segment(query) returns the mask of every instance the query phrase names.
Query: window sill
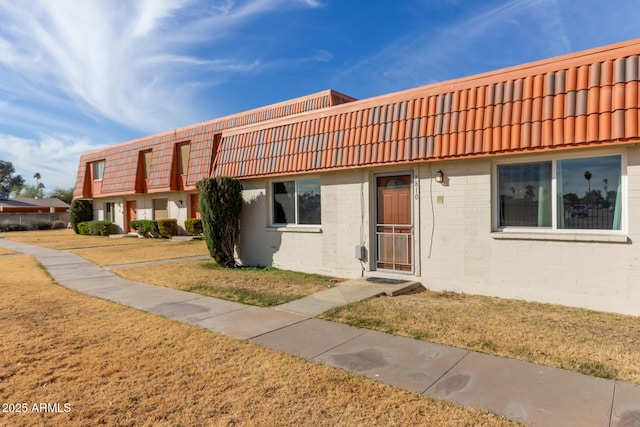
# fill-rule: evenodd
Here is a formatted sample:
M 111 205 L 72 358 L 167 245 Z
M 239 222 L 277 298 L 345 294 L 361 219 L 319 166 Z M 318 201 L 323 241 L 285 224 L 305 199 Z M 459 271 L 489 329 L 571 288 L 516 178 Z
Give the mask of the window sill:
M 496 231 L 491 233 L 491 238 L 498 240 L 533 240 L 556 241 L 587 242 L 610 243 L 630 243 L 628 236 L 624 234 L 566 233 L 534 232 L 520 232 Z
M 311 227 L 297 226 L 293 227 L 275 226 L 272 227 L 267 227 L 265 230 L 275 232 L 282 232 L 305 233 L 322 233 L 322 227 Z

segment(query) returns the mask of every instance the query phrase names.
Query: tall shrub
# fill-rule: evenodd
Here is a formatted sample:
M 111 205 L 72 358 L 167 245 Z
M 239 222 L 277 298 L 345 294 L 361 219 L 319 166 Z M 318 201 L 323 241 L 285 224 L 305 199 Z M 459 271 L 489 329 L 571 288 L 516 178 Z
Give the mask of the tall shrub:
M 93 204 L 91 200 L 87 200 L 76 199 L 72 201 L 70 208 L 70 215 L 69 217 L 71 226 L 76 234 L 79 234 L 78 225 L 79 223 L 93 220 Z
M 179 232 L 178 224 L 177 223 L 177 219 L 158 219 L 157 224 L 158 230 L 162 237 L 168 238 L 172 238 L 172 236 L 177 236 Z
M 237 179 L 228 177 L 217 177 L 213 178 L 206 178 L 196 183 L 199 191 L 199 203 L 204 237 L 210 254 L 219 265 L 230 268 L 237 267 L 234 255 L 235 242 L 238 229 L 238 222 L 242 204 L 242 186 Z

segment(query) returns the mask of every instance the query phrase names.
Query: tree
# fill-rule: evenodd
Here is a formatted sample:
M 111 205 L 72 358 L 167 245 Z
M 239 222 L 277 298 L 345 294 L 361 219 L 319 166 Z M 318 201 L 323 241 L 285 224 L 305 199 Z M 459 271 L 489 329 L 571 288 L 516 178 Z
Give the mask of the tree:
M 43 195 L 43 191 L 45 187 L 43 183 L 40 183 L 41 175 L 39 172 L 36 172 L 33 177 L 36 181 L 36 187 L 37 193 L 35 197 L 42 197 Z
M 586 171 L 584 174 L 584 178 L 588 181 L 588 192 L 586 193 L 590 193 L 591 191 L 590 184 L 590 180 L 592 177 L 592 173 L 591 175 L 590 171 Z
M 79 235 L 78 225 L 79 223 L 93 220 L 93 205 L 92 201 L 88 200 L 84 200 L 76 199 L 71 203 L 70 210 L 70 223 L 75 233 Z
M 14 189 L 23 185 L 25 180 L 19 175 L 14 176 L 15 170 L 11 162 L 0 160 L 0 198 L 8 198 L 10 194 Z
M 14 197 L 31 198 L 35 198 L 40 197 L 41 189 L 32 185 L 26 184 L 19 187 L 14 188 L 14 192 L 13 190 Z
M 56 188 L 49 193 L 49 197 L 56 198 L 57 198 L 64 202 L 68 204 L 71 204 L 73 199 L 73 187 L 72 189 L 68 189 Z
M 238 228 L 238 222 L 242 204 L 242 186 L 237 179 L 228 177 L 217 177 L 215 178 L 205 178 L 198 182 L 196 186 L 199 191 L 199 203 L 204 237 L 210 254 L 219 265 L 229 268 L 238 267 L 234 255 L 235 244 Z

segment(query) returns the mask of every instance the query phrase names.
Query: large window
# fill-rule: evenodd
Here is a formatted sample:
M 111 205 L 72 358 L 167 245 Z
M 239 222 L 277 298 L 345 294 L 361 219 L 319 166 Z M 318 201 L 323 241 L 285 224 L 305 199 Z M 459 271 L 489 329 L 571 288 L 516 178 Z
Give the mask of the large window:
M 499 228 L 512 227 L 533 227 L 554 229 L 601 230 L 621 230 L 622 199 L 622 157 L 618 155 L 565 159 L 537 162 L 499 165 L 497 169 L 497 187 L 498 215 L 497 224 Z
M 93 179 L 96 180 L 102 180 L 104 175 L 105 161 L 99 161 L 93 163 Z
M 277 225 L 321 225 L 321 208 L 320 179 L 304 179 L 300 180 L 281 181 L 272 183 L 272 224 Z

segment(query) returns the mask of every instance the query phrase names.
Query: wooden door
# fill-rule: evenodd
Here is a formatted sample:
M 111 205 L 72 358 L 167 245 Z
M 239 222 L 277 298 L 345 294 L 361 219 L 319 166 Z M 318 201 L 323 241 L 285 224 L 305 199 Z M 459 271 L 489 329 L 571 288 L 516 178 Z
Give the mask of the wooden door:
M 133 232 L 137 231 L 134 229 L 129 225 L 131 221 L 137 220 L 136 201 L 134 200 L 132 201 L 126 201 L 126 223 L 124 229 L 128 229 L 128 231 Z
M 195 194 L 191 194 L 190 197 L 190 218 L 200 218 L 199 201 L 199 194 L 197 193 Z
M 381 269 L 409 272 L 413 272 L 413 230 L 411 192 L 411 174 L 384 176 L 376 177 L 376 200 L 377 204 L 376 211 L 376 268 Z

